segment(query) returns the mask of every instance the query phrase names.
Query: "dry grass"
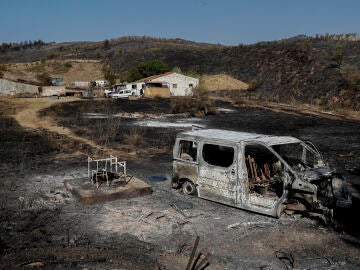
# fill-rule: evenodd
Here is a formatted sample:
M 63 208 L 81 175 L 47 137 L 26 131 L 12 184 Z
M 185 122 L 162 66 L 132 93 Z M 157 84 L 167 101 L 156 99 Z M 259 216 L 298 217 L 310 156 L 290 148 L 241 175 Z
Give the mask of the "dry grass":
M 219 74 L 217 75 L 203 75 L 202 78 L 203 82 L 203 86 L 206 90 L 210 91 L 223 90 L 236 90 L 234 89 L 240 90 L 244 90 L 248 88 L 248 84 L 245 83 L 239 80 L 235 79 L 230 76 L 223 74 Z
M 132 148 L 132 150 L 134 150 L 139 146 L 140 146 L 145 143 L 144 142 L 145 138 L 144 133 L 145 135 L 145 131 L 144 129 L 140 127 L 136 127 L 136 128 L 131 129 L 129 134 L 124 137 L 124 143 L 128 146 Z
M 96 80 L 103 79 L 102 68 L 102 64 L 97 61 L 89 61 L 70 59 L 72 60 L 48 60 L 44 62 L 39 61 L 26 63 L 19 63 L 7 64 L 7 71 L 4 72 L 4 79 L 30 81 L 35 82 L 38 74 L 45 72 L 49 73 L 51 77 L 60 77 L 64 79 L 64 83 L 68 84 L 69 83 L 75 81 L 91 81 Z

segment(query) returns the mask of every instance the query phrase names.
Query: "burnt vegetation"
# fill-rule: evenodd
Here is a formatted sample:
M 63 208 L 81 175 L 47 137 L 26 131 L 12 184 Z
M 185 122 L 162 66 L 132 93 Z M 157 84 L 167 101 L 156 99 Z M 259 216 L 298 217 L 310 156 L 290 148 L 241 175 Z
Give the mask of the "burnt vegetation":
M 315 37 L 301 36 L 275 41 L 258 43 L 249 45 L 225 46 L 218 44 L 197 43 L 180 39 L 172 39 L 132 36 L 95 42 L 76 42 L 62 43 L 26 42 L 18 44 L 3 44 L 0 53 L 0 62 L 23 62 L 39 60 L 76 58 L 101 60 L 117 77 L 124 80 L 137 79 L 141 68 L 140 64 L 155 60 L 166 64 L 169 71 L 176 67 L 184 71 L 193 71 L 199 74 L 214 74 L 225 73 L 245 82 L 249 83 L 253 86 L 254 96 L 262 100 L 289 103 L 305 103 L 313 105 L 318 105 L 331 109 L 343 108 L 359 110 L 360 98 L 359 90 L 360 84 L 360 74 L 359 70 L 360 56 L 359 40 L 356 33 L 337 35 L 333 34 L 317 35 Z

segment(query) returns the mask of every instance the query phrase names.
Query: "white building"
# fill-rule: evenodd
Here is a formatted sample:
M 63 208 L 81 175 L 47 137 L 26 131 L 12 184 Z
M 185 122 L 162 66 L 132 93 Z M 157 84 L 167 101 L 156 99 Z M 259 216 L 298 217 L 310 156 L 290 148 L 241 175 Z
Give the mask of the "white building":
M 95 80 L 95 83 L 97 87 L 104 87 L 109 83 L 105 80 Z
M 192 90 L 199 85 L 199 79 L 187 76 L 174 72 L 167 72 L 167 73 L 156 75 L 150 77 L 144 78 L 134 83 L 165 83 L 169 85 L 170 91 L 171 96 L 187 96 L 192 95 Z
M 75 81 L 73 83 L 72 81 L 72 85 L 75 87 L 80 88 L 86 88 L 90 87 L 90 82 L 88 81 Z
M 116 84 L 114 87 L 116 91 L 121 90 L 131 90 L 135 95 L 139 95 L 143 93 L 140 91 L 144 88 L 142 87 L 146 84 L 143 82 L 134 82 L 132 83 L 126 83 Z

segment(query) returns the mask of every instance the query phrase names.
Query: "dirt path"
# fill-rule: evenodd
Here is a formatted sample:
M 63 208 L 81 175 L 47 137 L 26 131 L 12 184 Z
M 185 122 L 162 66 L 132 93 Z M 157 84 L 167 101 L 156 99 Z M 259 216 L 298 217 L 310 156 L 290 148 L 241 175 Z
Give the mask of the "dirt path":
M 70 98 L 55 99 L 47 98 L 22 98 L 10 100 L 14 105 L 16 109 L 16 113 L 13 116 L 15 119 L 22 127 L 30 129 L 37 129 L 42 128 L 55 133 L 69 137 L 71 139 L 90 146 L 91 148 L 95 149 L 100 152 L 104 152 L 118 156 L 122 156 L 124 153 L 96 144 L 94 141 L 81 137 L 75 134 L 69 129 L 63 126 L 59 126 L 53 121 L 51 117 L 39 117 L 39 111 L 46 108 L 56 104 L 68 102 L 73 102 L 79 100 L 79 98 L 72 97 Z

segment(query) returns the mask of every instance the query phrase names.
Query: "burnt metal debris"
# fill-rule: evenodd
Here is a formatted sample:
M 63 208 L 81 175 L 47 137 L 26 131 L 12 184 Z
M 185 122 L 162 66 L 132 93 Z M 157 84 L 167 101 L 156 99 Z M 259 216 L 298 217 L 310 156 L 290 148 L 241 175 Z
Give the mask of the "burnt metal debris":
M 173 151 L 173 168 L 172 187 L 177 189 L 181 188 L 185 194 L 192 195 L 255 212 L 278 217 L 285 211 L 290 214 L 296 212 L 316 213 L 331 218 L 334 207 L 348 207 L 352 204 L 351 194 L 348 190 L 345 179 L 325 162 L 319 150 L 310 142 L 306 142 L 290 136 L 274 136 L 214 129 L 198 129 L 178 134 Z
M 196 252 L 200 238 L 201 237 L 197 236 L 187 265 L 186 268 L 186 270 L 195 270 L 206 269 L 210 264 L 208 261 L 211 256 L 211 253 L 207 253 L 204 257 L 202 253 L 199 253 L 195 260 L 194 260 Z
M 94 159 L 88 156 L 88 177 L 92 184 L 96 185 L 97 189 L 101 184 L 101 183 L 106 182 L 107 186 L 110 186 L 111 182 L 114 181 L 119 182 L 125 185 L 131 178 L 128 181 L 127 177 L 129 176 L 127 173 L 126 161 L 118 161 L 117 157 L 110 155 L 110 157 L 101 159 Z

